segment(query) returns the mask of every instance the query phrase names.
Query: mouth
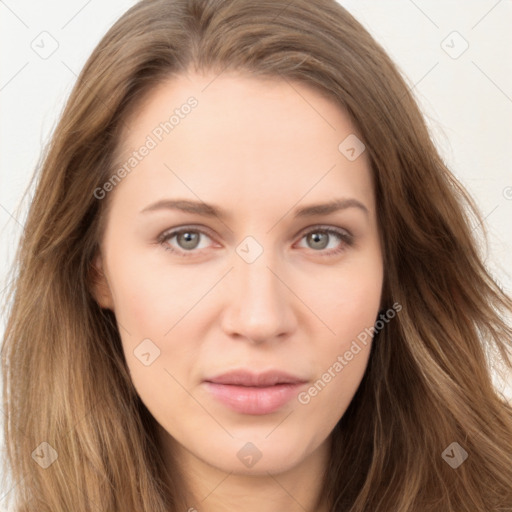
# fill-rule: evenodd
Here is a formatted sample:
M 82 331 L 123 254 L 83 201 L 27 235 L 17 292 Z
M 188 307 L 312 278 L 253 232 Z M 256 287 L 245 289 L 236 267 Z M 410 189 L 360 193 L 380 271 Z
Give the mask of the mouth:
M 205 379 L 203 383 L 207 391 L 218 401 L 229 408 L 241 414 L 258 415 L 270 414 L 277 411 L 294 398 L 308 380 L 280 371 L 270 371 L 257 374 L 243 370 L 237 370 L 214 377 Z

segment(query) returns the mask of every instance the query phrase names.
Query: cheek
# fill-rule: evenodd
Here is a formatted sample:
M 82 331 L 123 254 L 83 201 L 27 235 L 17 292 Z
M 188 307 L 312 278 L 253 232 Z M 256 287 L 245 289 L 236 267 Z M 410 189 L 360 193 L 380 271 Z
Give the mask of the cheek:
M 160 261 L 156 263 L 146 254 L 141 251 L 131 250 L 129 256 L 121 258 L 116 262 L 111 262 L 111 286 L 114 294 L 115 312 L 117 320 L 125 326 L 127 331 L 138 337 L 146 337 L 155 336 L 161 338 L 193 307 L 205 292 L 206 284 L 194 274 L 182 266 L 170 266 Z
M 327 437 L 346 412 L 360 384 L 366 370 L 371 347 L 371 342 L 357 347 L 353 345 L 348 349 L 350 360 L 346 357 L 347 351 L 340 352 L 331 350 L 329 356 L 318 373 L 316 379 L 297 397 L 299 413 L 302 418 L 300 422 L 300 428 L 313 433 L 314 442 L 320 442 Z M 350 343 L 343 344 L 350 347 Z
M 323 342 L 317 345 L 317 364 L 316 371 L 317 379 L 298 401 L 315 410 L 315 414 L 325 415 L 327 423 L 335 421 L 344 413 L 353 397 L 365 373 L 370 353 L 375 323 L 380 305 L 383 275 L 383 270 L 379 258 L 375 257 L 357 260 L 355 265 L 337 274 L 332 273 L 329 281 L 322 281 L 324 293 L 311 295 L 312 307 L 329 327 L 330 333 L 322 337 Z
M 190 411 L 190 397 L 186 391 L 189 376 L 193 374 L 197 359 L 198 344 L 193 341 L 200 338 L 192 333 L 193 328 L 187 320 L 186 312 L 190 307 L 188 299 L 189 295 L 177 294 L 162 280 L 156 281 L 151 286 L 152 280 L 139 275 L 134 279 L 123 283 L 119 282 L 119 306 L 116 316 L 120 325 L 119 329 L 126 361 L 134 387 L 150 412 L 161 424 L 174 425 L 176 411 Z
M 200 329 L 202 324 L 196 321 L 196 312 L 201 310 L 202 302 L 197 304 L 208 288 L 204 281 L 188 272 L 184 272 L 183 267 L 149 264 L 145 256 L 132 249 L 128 256 L 110 262 L 111 284 L 114 293 L 115 313 L 127 362 L 134 384 L 142 396 L 152 397 L 156 390 L 172 388 L 176 384 L 168 372 L 172 373 L 181 382 L 185 382 L 197 358 L 198 343 L 201 337 L 194 334 L 194 329 Z
M 312 308 L 329 328 L 332 341 L 330 345 L 333 351 L 337 352 L 346 350 L 352 340 L 372 326 L 376 321 L 381 299 L 382 287 L 382 270 L 380 262 L 374 264 L 362 265 L 357 268 L 348 268 L 338 273 L 331 272 L 329 279 L 322 280 L 322 293 L 309 293 Z

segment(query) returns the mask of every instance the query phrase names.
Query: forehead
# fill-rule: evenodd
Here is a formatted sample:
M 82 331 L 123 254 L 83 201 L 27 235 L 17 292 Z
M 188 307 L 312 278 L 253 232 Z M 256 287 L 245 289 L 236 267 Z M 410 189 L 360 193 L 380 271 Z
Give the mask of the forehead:
M 338 103 L 310 86 L 295 81 L 254 77 L 232 73 L 218 74 L 185 74 L 170 78 L 150 91 L 126 121 L 127 128 L 121 138 L 118 166 L 128 164 L 129 174 L 117 188 L 129 190 L 146 201 L 165 194 L 207 200 L 218 203 L 234 202 L 254 208 L 267 206 L 269 199 L 290 206 L 306 196 L 312 202 L 318 198 L 352 196 L 373 201 L 370 169 L 365 152 L 351 162 L 340 149 L 340 143 L 357 134 L 354 123 Z M 132 155 L 143 152 L 142 157 Z

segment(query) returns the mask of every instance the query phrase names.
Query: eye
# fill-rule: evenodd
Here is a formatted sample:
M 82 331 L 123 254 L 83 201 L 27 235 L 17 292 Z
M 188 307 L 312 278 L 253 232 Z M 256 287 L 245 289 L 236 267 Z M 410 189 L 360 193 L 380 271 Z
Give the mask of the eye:
M 197 229 L 184 227 L 180 229 L 165 232 L 158 238 L 158 242 L 162 245 L 164 249 L 174 252 L 186 257 L 194 255 L 196 249 L 202 249 L 205 247 L 199 247 L 200 243 L 201 237 L 211 238 L 205 231 Z M 177 248 L 168 243 L 175 238 L 178 245 Z
M 321 226 L 317 226 L 302 233 L 300 240 L 305 239 L 314 252 L 318 252 L 320 256 L 331 256 L 340 253 L 349 246 L 353 245 L 353 237 L 348 231 L 338 228 Z M 164 249 L 185 257 L 195 256 L 199 252 L 208 246 L 201 247 L 201 237 L 212 240 L 212 238 L 205 230 L 189 227 L 183 227 L 165 232 L 159 236 L 157 241 Z M 171 241 L 175 240 L 175 246 Z M 331 250 L 325 251 L 326 247 Z
M 353 237 L 349 232 L 342 229 L 331 227 L 317 226 L 302 234 L 301 240 L 305 239 L 307 244 L 316 252 L 319 252 L 321 256 L 331 256 L 342 252 L 349 246 L 353 246 Z M 331 250 L 324 251 L 329 245 Z M 334 240 L 334 244 L 330 243 Z

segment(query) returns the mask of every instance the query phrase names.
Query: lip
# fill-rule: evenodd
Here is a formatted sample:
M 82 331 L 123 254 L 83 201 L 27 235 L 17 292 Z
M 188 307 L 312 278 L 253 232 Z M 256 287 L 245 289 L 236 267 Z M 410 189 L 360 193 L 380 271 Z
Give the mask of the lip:
M 282 371 L 272 370 L 260 373 L 255 373 L 244 370 L 235 370 L 220 375 L 205 379 L 203 383 L 207 391 L 223 404 L 235 411 L 243 414 L 258 415 L 269 414 L 275 412 L 281 408 L 298 394 L 300 388 L 305 384 L 307 380 Z

